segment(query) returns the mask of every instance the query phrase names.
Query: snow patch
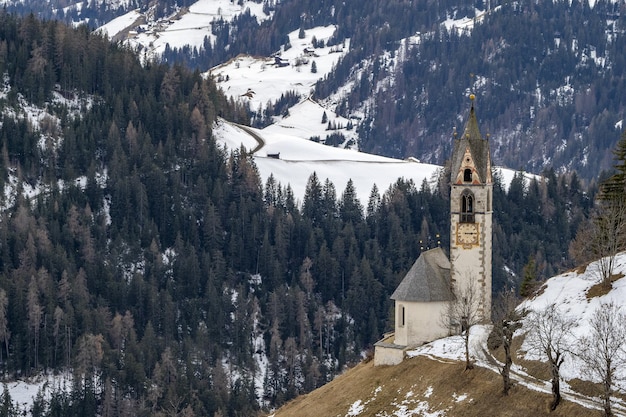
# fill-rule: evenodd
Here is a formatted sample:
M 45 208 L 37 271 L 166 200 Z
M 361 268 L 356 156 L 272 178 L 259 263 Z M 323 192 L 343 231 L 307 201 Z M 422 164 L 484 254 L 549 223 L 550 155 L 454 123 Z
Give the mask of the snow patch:
M 361 414 L 364 410 L 364 406 L 361 400 L 356 400 L 350 407 L 346 415 L 346 417 L 351 416 L 357 416 Z

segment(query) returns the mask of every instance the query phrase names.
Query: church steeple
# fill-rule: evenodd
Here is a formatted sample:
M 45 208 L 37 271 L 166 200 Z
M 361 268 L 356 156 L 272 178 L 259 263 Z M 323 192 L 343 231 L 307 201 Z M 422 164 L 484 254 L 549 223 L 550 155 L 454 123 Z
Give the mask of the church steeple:
M 459 137 L 455 136 L 453 154 L 451 158 L 451 178 L 450 211 L 451 237 L 450 242 L 451 282 L 454 291 L 462 291 L 470 285 L 477 287 L 480 297 L 479 309 L 484 320 L 489 321 L 491 310 L 492 267 L 492 205 L 493 187 L 489 141 L 480 134 L 474 103 L 475 97 L 470 95 L 471 105 L 463 134 Z
M 455 140 L 453 153 L 451 161 L 451 180 L 452 184 L 458 184 L 467 183 L 469 168 L 472 175 L 471 183 L 476 184 L 487 184 L 492 183 L 489 143 L 488 139 L 484 139 L 481 134 L 479 128 L 474 105 L 474 95 L 470 95 L 471 105 L 470 111 L 463 134 Z
M 449 310 L 451 303 L 471 288 L 478 298 L 477 313 L 485 321 L 490 321 L 491 313 L 492 267 L 492 181 L 489 142 L 481 136 L 474 108 L 474 98 L 472 94 L 470 111 L 463 134 L 458 138 L 455 132 L 454 152 L 451 159 L 450 222 L 450 257 L 448 261 L 441 247 L 422 252 L 391 297 L 395 305 L 395 331 L 375 344 L 374 365 L 392 365 L 402 362 L 405 350 L 450 334 L 452 323 L 444 323 L 442 319 Z

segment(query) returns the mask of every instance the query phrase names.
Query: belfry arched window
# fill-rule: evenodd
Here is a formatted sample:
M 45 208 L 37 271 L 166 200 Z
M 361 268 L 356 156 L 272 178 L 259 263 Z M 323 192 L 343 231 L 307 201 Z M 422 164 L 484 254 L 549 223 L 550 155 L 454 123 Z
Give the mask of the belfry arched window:
M 474 223 L 474 197 L 472 192 L 468 190 L 464 190 L 461 196 L 461 210 L 460 221 L 464 223 Z
M 464 171 L 463 180 L 464 182 L 468 182 L 471 183 L 472 181 L 472 171 L 470 168 L 466 168 Z

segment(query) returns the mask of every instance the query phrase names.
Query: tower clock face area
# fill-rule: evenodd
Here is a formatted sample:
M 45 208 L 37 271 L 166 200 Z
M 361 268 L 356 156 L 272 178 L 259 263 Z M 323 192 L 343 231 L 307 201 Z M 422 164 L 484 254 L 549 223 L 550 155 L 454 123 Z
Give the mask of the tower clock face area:
M 456 237 L 457 245 L 461 246 L 465 249 L 469 249 L 473 246 L 478 245 L 479 241 L 479 232 L 477 223 L 458 223 Z

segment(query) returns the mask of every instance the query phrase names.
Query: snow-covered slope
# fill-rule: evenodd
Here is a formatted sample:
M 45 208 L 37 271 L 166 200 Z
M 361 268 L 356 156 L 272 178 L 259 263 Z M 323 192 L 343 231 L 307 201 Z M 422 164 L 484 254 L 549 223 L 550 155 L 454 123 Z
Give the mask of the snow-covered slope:
M 297 93 L 301 98 L 299 103 L 291 107 L 287 115 L 274 117 L 273 124 L 266 128 L 267 133 L 280 133 L 307 139 L 316 136 L 323 141 L 332 133 L 340 133 L 346 138 L 346 142 L 352 141 L 356 145 L 358 118 L 348 119 L 335 114 L 335 103 L 331 101 L 317 102 L 313 96 L 315 83 L 329 73 L 340 58 L 348 52 L 350 43 L 348 39 L 341 45 L 319 47 L 321 43 L 325 44 L 335 31 L 334 25 L 306 30 L 303 37 L 299 38 L 299 30 L 289 34 L 290 47 L 283 46 L 274 57 L 262 57 L 240 56 L 209 71 L 207 75 L 212 77 L 225 94 L 247 104 L 252 111 L 261 114 L 267 107 L 288 93 Z M 330 124 L 334 130 L 327 130 Z
M 131 11 L 101 26 L 98 30 L 113 38 L 125 31 L 130 31 L 125 38 L 130 45 L 136 47 L 140 46 L 148 51 L 148 56 L 157 57 L 164 52 L 167 44 L 172 48 L 180 48 L 187 46 L 201 48 L 206 36 L 211 42 L 215 39 L 211 31 L 211 22 L 222 20 L 228 22 L 247 11 L 260 22 L 271 18 L 271 14 L 266 14 L 263 10 L 263 4 L 250 1 L 234 2 L 227 0 L 199 0 L 187 8 L 182 9 L 172 16 L 154 21 L 150 19 L 150 13 L 141 13 L 137 10 Z
M 576 324 L 572 332 L 573 339 L 579 339 L 590 334 L 589 322 L 595 317 L 599 307 L 611 303 L 621 307 L 622 311 L 626 314 L 626 253 L 622 253 L 616 256 L 614 274 L 623 277 L 613 282 L 611 291 L 604 295 L 590 298 L 588 294 L 591 288 L 599 283 L 601 275 L 599 262 L 590 263 L 583 271 L 574 270 L 552 278 L 542 288 L 535 297 L 522 303 L 519 308 L 520 310 L 535 311 L 541 311 L 551 304 L 555 304 L 564 315 L 575 319 Z M 582 363 L 576 355 L 567 355 L 561 370 L 563 378 L 567 381 L 576 378 L 586 379 L 586 375 L 581 371 Z M 618 376 L 622 383 L 621 390 L 626 393 L 626 369 L 618 369 Z M 531 352 L 525 356 L 529 359 L 544 360 Z M 522 350 L 529 351 L 528 343 L 522 344 Z M 626 353 L 626 340 L 623 347 Z M 626 403 L 622 403 L 625 408 Z
M 434 185 L 439 166 L 399 160 L 363 153 L 357 151 L 331 147 L 294 136 L 274 133 L 263 130 L 247 128 L 247 130 L 222 121 L 214 131 L 218 139 L 230 149 L 237 149 L 242 143 L 246 149 L 251 150 L 257 146 L 257 142 L 247 131 L 251 131 L 260 137 L 266 143 L 255 155 L 255 161 L 264 183 L 271 174 L 284 186 L 290 185 L 297 200 L 302 201 L 307 182 L 311 174 L 315 172 L 322 183 L 328 178 L 335 186 L 339 194 L 344 190 L 349 179 L 353 180 L 359 199 L 366 205 L 372 188 L 375 183 L 381 193 L 400 178 L 411 179 L 419 186 L 424 179 Z M 279 158 L 269 157 L 273 154 L 279 154 Z
M 263 184 L 271 174 L 282 186 L 290 185 L 297 200 L 302 201 L 309 178 L 314 171 L 322 184 L 327 178 L 334 184 L 339 196 L 348 182 L 352 178 L 358 197 L 365 207 L 367 203 L 374 183 L 381 194 L 400 178 L 412 180 L 418 188 L 425 179 L 432 189 L 436 184 L 442 166 L 421 163 L 414 159 L 408 160 L 401 160 L 374 155 L 347 149 L 337 148 L 324 145 L 298 137 L 275 132 L 276 128 L 256 129 L 234 125 L 223 120 L 218 123 L 213 132 L 219 142 L 230 150 L 237 149 L 242 146 L 249 151 L 257 149 L 254 156 Z M 496 168 L 502 177 L 505 185 L 509 184 L 515 174 L 514 170 L 503 168 Z

